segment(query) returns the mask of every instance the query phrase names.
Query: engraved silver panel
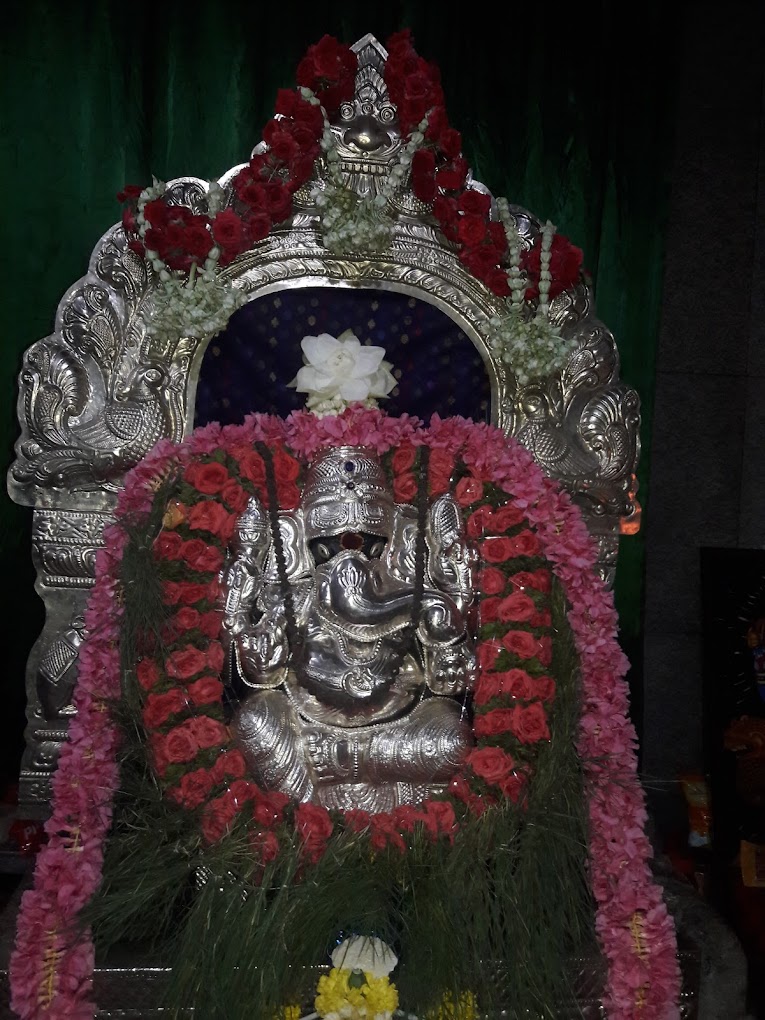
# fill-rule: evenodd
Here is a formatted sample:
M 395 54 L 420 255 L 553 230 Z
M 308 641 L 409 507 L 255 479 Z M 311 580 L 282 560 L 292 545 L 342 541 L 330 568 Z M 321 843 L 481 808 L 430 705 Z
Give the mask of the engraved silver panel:
M 148 265 L 130 250 L 122 225 L 115 225 L 97 243 L 86 274 L 67 291 L 59 305 L 53 333 L 26 351 L 19 382 L 18 414 L 21 432 L 7 484 L 13 500 L 35 508 L 35 562 L 47 616 L 44 632 L 30 656 L 27 681 L 30 726 L 21 784 L 21 800 L 45 802 L 45 778 L 55 759 L 55 740 L 46 736 L 50 723 L 38 693 L 38 684 L 54 683 L 51 665 L 83 607 L 85 592 L 92 579 L 94 554 L 125 474 L 162 437 L 179 440 L 193 428 L 196 385 L 207 342 L 180 336 L 175 343 L 155 342 L 150 329 L 157 280 Z M 325 181 L 325 168 L 318 162 L 315 181 L 298 191 L 293 218 L 226 268 L 227 275 L 253 299 L 283 289 L 317 285 L 394 290 L 434 304 L 458 324 L 479 350 L 491 383 L 493 421 L 528 447 L 547 474 L 559 479 L 581 505 L 602 551 L 601 572 L 610 579 L 622 523 L 636 515 L 634 472 L 639 450 L 639 403 L 637 394 L 619 381 L 618 355 L 613 337 L 594 315 L 590 291 L 583 285 L 554 299 L 551 315 L 578 344 L 562 373 L 541 383 L 519 388 L 511 369 L 496 360 L 487 343 L 489 319 L 502 310 L 502 302 L 467 271 L 429 213 L 405 185 L 392 203 L 393 239 L 388 251 L 372 255 L 361 252 L 339 257 L 323 248 L 310 188 Z M 345 183 L 359 194 L 374 194 L 397 158 L 402 142 L 382 74 L 387 52 L 373 36 L 366 36 L 353 47 L 360 59 L 355 98 L 342 108 L 334 125 Z M 186 176 L 170 183 L 173 203 L 204 212 L 208 182 Z M 510 206 L 525 244 L 539 233 L 540 222 L 526 210 Z M 229 194 L 237 166 L 220 179 Z M 74 536 L 85 520 L 91 529 L 81 543 Z M 478 181 L 470 186 L 489 193 Z

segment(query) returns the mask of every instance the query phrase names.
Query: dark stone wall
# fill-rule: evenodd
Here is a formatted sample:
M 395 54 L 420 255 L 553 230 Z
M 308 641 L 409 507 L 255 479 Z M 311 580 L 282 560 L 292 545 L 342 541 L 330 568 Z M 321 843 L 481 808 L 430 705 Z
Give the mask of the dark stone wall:
M 753 1 L 725 5 L 689 4 L 678 62 L 676 133 L 666 254 L 662 320 L 658 350 L 649 498 L 646 519 L 646 583 L 642 768 L 659 824 L 673 824 L 683 805 L 675 782 L 679 771 L 704 767 L 703 646 L 699 549 L 704 547 L 765 548 L 765 134 L 763 5 Z

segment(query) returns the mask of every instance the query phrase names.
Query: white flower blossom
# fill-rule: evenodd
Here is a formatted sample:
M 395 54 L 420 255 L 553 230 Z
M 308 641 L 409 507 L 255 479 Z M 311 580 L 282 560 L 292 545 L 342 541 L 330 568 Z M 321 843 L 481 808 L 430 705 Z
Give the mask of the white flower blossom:
M 491 348 L 514 373 L 519 384 L 526 385 L 531 381 L 551 374 L 563 368 L 571 354 L 577 348 L 577 340 L 560 336 L 560 328 L 552 324 L 546 316 L 536 315 L 532 318 L 525 318 L 522 309 L 509 303 L 508 314 L 491 319 L 492 335 L 490 341 Z
M 183 336 L 191 336 L 201 340 L 214 335 L 224 329 L 232 314 L 246 302 L 246 295 L 242 290 L 220 280 L 213 271 L 192 272 L 188 282 L 175 275 L 164 280 L 156 295 L 154 312 L 151 319 L 150 332 L 155 340 L 162 343 L 173 343 Z
M 385 398 L 396 385 L 389 362 L 384 361 L 385 348 L 363 345 L 351 331 L 347 331 L 338 338 L 325 334 L 304 337 L 301 342 L 305 363 L 291 383 L 299 392 L 308 393 L 307 407 L 319 415 L 339 413 L 352 403 L 363 402 L 370 406 L 376 406 L 376 398 Z
M 392 949 L 384 942 L 377 937 L 353 936 L 338 945 L 331 954 L 332 966 L 339 969 L 358 970 L 378 978 L 388 976 L 397 965 L 398 959 Z

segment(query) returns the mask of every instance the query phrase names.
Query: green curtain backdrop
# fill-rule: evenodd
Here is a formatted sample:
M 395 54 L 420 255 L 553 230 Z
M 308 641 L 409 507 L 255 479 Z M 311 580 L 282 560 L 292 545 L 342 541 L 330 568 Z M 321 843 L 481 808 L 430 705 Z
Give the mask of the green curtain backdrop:
M 83 274 L 96 239 L 120 217 L 115 195 L 122 185 L 188 174 L 212 178 L 247 158 L 272 110 L 276 88 L 293 84 L 294 69 L 307 46 L 327 31 L 350 43 L 369 31 L 384 41 L 391 32 L 409 25 L 420 53 L 440 64 L 451 122 L 463 132 L 465 150 L 477 177 L 493 190 L 555 222 L 583 251 L 595 284 L 598 313 L 616 335 L 622 355 L 622 377 L 637 388 L 644 404 L 640 502 L 648 504 L 647 475 L 671 132 L 677 6 L 667 15 L 650 3 L 629 7 L 606 0 L 569 6 L 537 4 L 473 7 L 463 3 L 279 3 L 110 2 L 59 0 L 6 0 L 0 49 L 0 181 L 5 205 L 0 219 L 3 334 L 0 350 L 1 449 L 7 467 L 18 432 L 15 413 L 16 381 L 24 349 L 52 331 L 56 306 L 65 290 Z M 24 661 L 42 623 L 41 604 L 34 594 L 30 550 L 31 512 L 3 498 L 0 527 L 4 584 L 14 588 L 14 614 L 6 673 L 13 737 L 6 745 L 5 773 L 12 775 L 20 748 Z M 626 647 L 634 653 L 640 632 L 644 540 L 639 536 L 623 541 L 616 592 Z

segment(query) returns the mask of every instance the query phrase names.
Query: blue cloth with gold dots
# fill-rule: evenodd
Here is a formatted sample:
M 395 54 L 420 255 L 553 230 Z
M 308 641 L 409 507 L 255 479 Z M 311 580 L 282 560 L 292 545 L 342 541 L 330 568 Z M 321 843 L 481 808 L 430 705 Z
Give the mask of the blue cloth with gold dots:
M 239 423 L 251 411 L 265 412 L 284 416 L 305 406 L 305 396 L 288 387 L 304 362 L 299 344 L 304 336 L 326 333 L 336 337 L 350 329 L 361 342 L 384 347 L 399 385 L 381 405 L 390 415 L 415 414 L 427 421 L 437 411 L 441 416 L 460 415 L 479 421 L 490 419 L 490 382 L 480 355 L 469 337 L 444 312 L 425 301 L 398 292 L 330 287 L 314 287 L 278 292 L 251 301 L 233 315 L 226 330 L 211 340 L 204 355 L 198 383 L 195 410 L 195 425 L 216 421 L 226 424 Z

